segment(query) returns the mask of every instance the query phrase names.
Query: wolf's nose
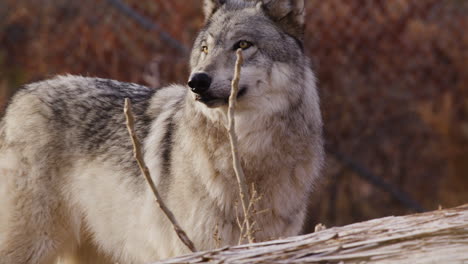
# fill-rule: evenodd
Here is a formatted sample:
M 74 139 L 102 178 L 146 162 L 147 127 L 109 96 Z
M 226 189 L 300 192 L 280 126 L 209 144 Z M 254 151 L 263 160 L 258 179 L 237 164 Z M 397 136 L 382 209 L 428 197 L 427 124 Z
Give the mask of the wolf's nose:
M 194 93 L 198 94 L 202 94 L 208 90 L 211 84 L 212 80 L 212 79 L 208 74 L 204 73 L 195 73 L 197 74 L 192 75 L 188 82 L 188 85 Z

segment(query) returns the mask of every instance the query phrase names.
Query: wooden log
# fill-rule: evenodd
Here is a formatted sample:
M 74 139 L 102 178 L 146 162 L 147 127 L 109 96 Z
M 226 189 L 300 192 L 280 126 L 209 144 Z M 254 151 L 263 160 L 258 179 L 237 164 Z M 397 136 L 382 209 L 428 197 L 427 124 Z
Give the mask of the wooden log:
M 395 217 L 387 217 L 349 225 L 341 227 L 335 227 L 311 234 L 272 241 L 239 246 L 227 247 L 210 251 L 200 252 L 155 263 L 230 263 L 234 264 L 249 263 L 393 263 L 409 263 L 413 264 L 424 263 L 459 263 L 468 264 L 468 204 L 460 207 L 418 214 Z

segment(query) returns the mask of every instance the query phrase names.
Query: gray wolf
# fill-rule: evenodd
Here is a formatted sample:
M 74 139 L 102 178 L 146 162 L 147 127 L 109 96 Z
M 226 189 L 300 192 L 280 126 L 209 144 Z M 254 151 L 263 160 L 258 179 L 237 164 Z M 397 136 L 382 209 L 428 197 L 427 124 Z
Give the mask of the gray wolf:
M 74 76 L 63 76 L 27 85 L 14 96 L 0 124 L 0 264 L 35 264 L 54 263 L 57 258 L 73 263 L 146 263 L 188 252 L 158 207 L 132 156 L 131 142 L 126 130 L 123 112 L 124 98 L 131 98 L 139 138 L 144 144 L 144 158 L 164 200 L 198 249 L 205 250 L 217 247 L 213 234 L 217 225 L 221 246 L 237 244 L 239 236 L 235 205 L 239 197 L 226 128 L 226 113 L 237 48 L 243 49 L 245 62 L 242 68 L 235 129 L 239 138 L 239 152 L 249 186 L 253 183 L 263 197 L 256 206 L 267 211 L 255 217 L 259 231 L 255 234 L 259 241 L 300 234 L 304 222 L 308 198 L 318 177 L 323 158 L 322 124 L 315 78 L 303 50 L 304 0 L 236 1 L 204 0 L 206 24 L 195 40 L 190 59 L 191 74 L 188 85 L 174 85 L 155 90 L 139 85 L 103 79 Z

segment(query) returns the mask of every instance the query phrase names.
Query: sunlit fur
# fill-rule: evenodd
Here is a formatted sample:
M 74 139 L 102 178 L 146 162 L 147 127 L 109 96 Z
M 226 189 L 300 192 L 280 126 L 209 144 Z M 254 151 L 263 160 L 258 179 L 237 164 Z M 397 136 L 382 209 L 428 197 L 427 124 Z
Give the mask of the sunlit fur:
M 214 79 L 207 93 L 219 99 L 215 105 L 208 105 L 198 101 L 186 85 L 175 85 L 154 90 L 138 85 L 109 80 L 76 76 L 65 76 L 27 85 L 14 96 L 0 125 L 0 264 L 39 264 L 54 263 L 60 256 L 60 263 L 146 263 L 190 252 L 177 238 L 173 229 L 158 207 L 132 156 L 132 145 L 125 126 L 122 103 L 126 97 L 132 100 L 138 135 L 143 143 L 145 160 L 163 199 L 199 250 L 212 249 L 218 245 L 213 236 L 217 225 L 222 246 L 237 244 L 240 235 L 236 217 L 236 204 L 239 199 L 236 178 L 233 172 L 230 146 L 227 135 L 226 104 L 234 69 L 235 57 L 234 44 L 241 40 L 249 41 L 253 45 L 244 51 L 245 62 L 242 68 L 240 86 L 246 92 L 238 98 L 235 129 L 239 139 L 239 152 L 249 186 L 253 183 L 263 199 L 255 205 L 257 210 L 267 210 L 254 218 L 259 229 L 256 235 L 258 241 L 300 234 L 304 222 L 308 198 L 318 177 L 323 159 L 322 124 L 315 78 L 302 49 L 304 0 L 225 1 L 205 0 L 204 7 L 207 23 L 195 41 L 190 61 L 191 73 L 204 72 Z M 202 51 L 203 44 L 209 48 L 206 53 Z

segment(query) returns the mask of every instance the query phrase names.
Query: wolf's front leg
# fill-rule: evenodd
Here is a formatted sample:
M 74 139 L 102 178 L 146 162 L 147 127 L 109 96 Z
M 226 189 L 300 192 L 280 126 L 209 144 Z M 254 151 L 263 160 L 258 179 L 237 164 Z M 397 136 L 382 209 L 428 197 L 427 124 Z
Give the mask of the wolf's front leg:
M 58 255 L 73 246 L 71 230 L 65 223 L 64 211 L 61 203 L 55 192 L 56 188 L 50 185 L 52 173 L 47 170 L 30 166 L 30 162 L 19 158 L 20 149 L 2 149 L 0 156 L 0 258 L 0 264 L 46 264 L 53 263 Z

